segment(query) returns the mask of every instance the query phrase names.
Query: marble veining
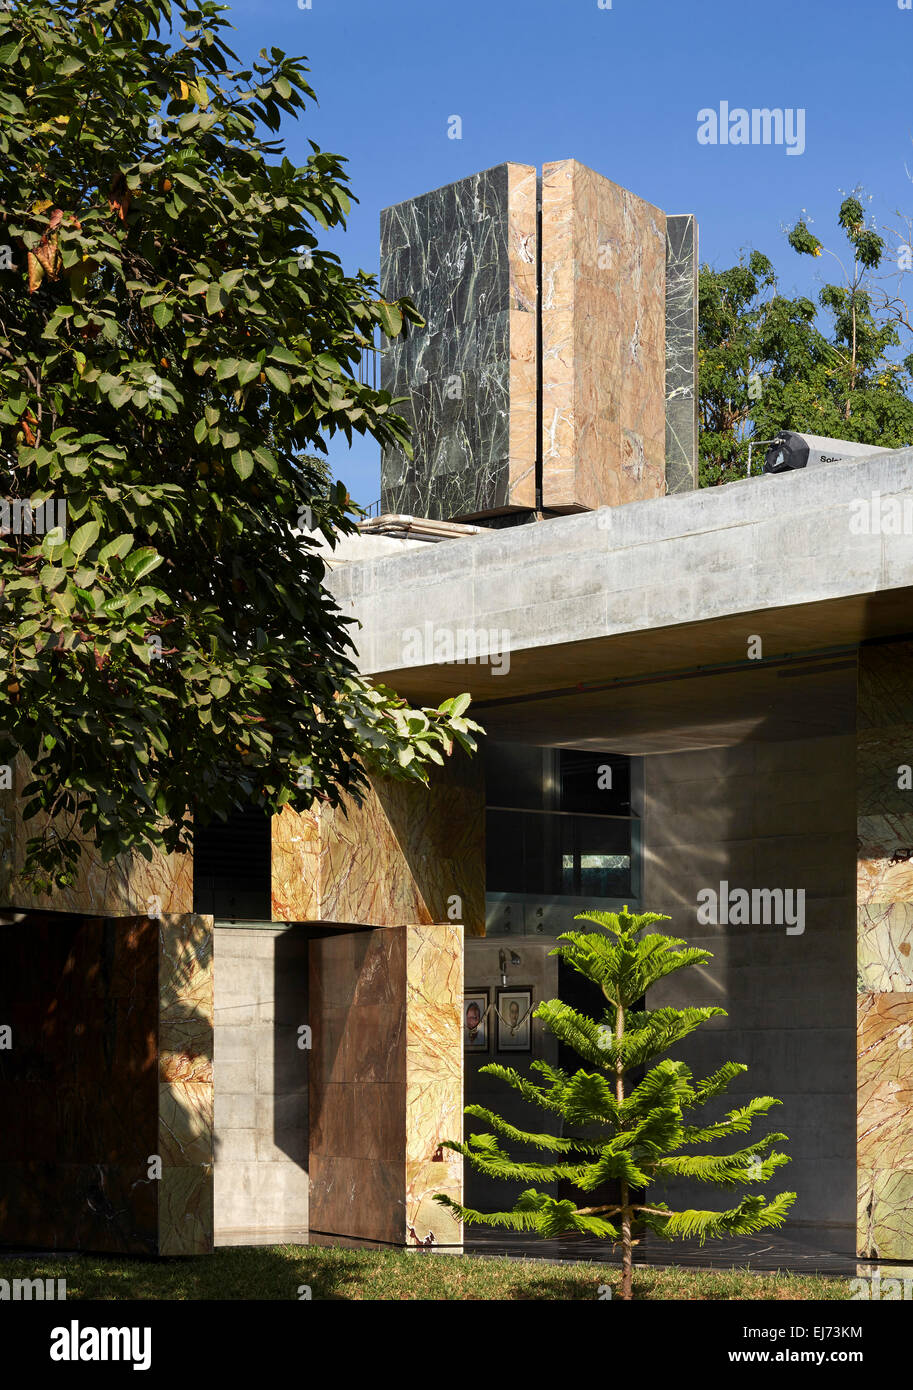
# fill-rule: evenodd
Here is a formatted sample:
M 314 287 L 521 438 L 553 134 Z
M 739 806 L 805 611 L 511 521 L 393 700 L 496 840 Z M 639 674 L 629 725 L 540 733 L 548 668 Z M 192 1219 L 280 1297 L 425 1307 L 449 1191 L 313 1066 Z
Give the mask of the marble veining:
M 544 164 L 542 178 L 542 387 L 543 416 L 542 471 L 543 506 L 558 510 L 592 508 L 659 496 L 665 492 L 665 214 L 573 159 Z
M 164 1255 L 209 1254 L 213 1245 L 213 917 L 193 914 L 169 914 L 158 920 L 158 1046 L 159 1068 L 158 1105 L 158 1150 L 162 1160 L 162 1176 L 158 1184 L 158 1253 Z
M 446 1158 L 438 1151 L 442 1139 L 460 1131 L 462 1108 L 462 927 L 453 923 L 392 926 L 368 932 L 346 932 L 309 943 L 311 1014 L 314 1042 L 309 1071 L 309 1139 L 310 1217 L 312 1231 L 326 1237 L 415 1245 L 433 1236 L 435 1244 L 460 1244 L 460 1226 L 432 1200 L 442 1190 L 459 1200 L 463 1170 L 458 1156 Z
M 697 486 L 698 455 L 697 388 L 697 342 L 698 270 L 697 227 L 693 214 L 666 216 L 666 319 L 665 342 L 666 442 L 666 485 L 669 493 L 691 490 Z
M 413 432 L 414 458 L 391 448 L 382 457 L 382 510 L 454 519 L 535 507 L 538 456 L 544 508 L 561 511 L 612 505 L 694 488 L 697 475 L 697 228 L 693 214 L 671 217 L 572 159 L 544 165 L 541 178 L 541 247 L 537 243 L 537 174 L 531 166 L 504 164 L 384 210 L 381 219 L 381 290 L 388 299 L 408 293 L 427 322 L 386 346 L 381 384 L 399 399 Z M 541 362 L 537 346 L 537 318 L 541 323 Z
M 432 1199 L 441 1191 L 459 1203 L 462 1199 L 462 1161 L 459 1155 L 439 1147 L 442 1140 L 461 1133 L 463 1096 L 463 1054 L 461 1024 L 463 981 L 463 932 L 458 924 L 436 924 L 428 926 L 413 925 L 407 929 L 406 1030 L 407 1044 L 406 1099 L 407 1111 L 406 1170 L 406 1207 L 408 1227 L 420 1243 L 432 1235 L 436 1244 L 460 1245 L 462 1235 L 461 1223 Z
M 398 408 L 412 427 L 413 459 L 396 449 L 385 449 L 382 462 L 382 510 L 448 519 L 535 504 L 535 422 L 536 170 L 520 165 L 504 164 L 384 210 L 381 215 L 381 293 L 389 300 L 408 294 L 426 320 L 425 327 L 387 343 L 382 360 L 382 387 L 404 401 Z
M 429 923 L 448 919 L 455 908 L 469 935 L 485 934 L 484 873 L 484 795 L 481 759 L 454 754 L 431 778 L 430 786 L 374 779 L 361 807 L 349 802 L 344 810 L 318 806 L 300 813 L 287 806 L 272 823 L 272 899 L 274 920 L 352 922 L 381 926 L 410 921 Z
M 40 909 L 118 917 L 193 911 L 193 853 L 164 853 L 154 850 L 149 861 L 138 854 L 121 855 L 105 863 L 93 844 L 85 840 L 72 885 L 37 895 L 22 877 L 27 839 L 39 834 L 46 817 L 38 816 L 24 822 L 14 808 L 24 805 L 23 787 L 31 780 L 28 764 L 21 754 L 13 766 L 13 787 L 0 792 L 0 903 L 23 909 Z

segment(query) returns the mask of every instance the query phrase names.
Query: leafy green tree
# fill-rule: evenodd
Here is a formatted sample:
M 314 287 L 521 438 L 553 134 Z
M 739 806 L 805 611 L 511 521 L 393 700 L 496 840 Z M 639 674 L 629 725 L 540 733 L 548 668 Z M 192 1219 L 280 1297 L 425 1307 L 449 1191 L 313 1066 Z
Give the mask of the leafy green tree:
M 354 529 L 356 510 L 322 461 L 329 435 L 358 433 L 409 450 L 407 431 L 388 394 L 359 383 L 357 365 L 379 330 L 394 336 L 418 316 L 408 301 L 383 302 L 371 275 L 348 275 L 318 241 L 320 229 L 342 226 L 351 201 L 343 159 L 314 146 L 302 168 L 289 161 L 277 136 L 283 116 L 297 118 L 313 97 L 303 61 L 273 48 L 245 67 L 226 45 L 223 7 L 209 0 L 21 0 L 0 10 L 0 208 L 0 467 L 6 499 L 65 500 L 68 524 L 41 535 L 25 522 L 0 537 L 0 762 L 24 753 L 34 773 L 25 814 L 50 813 L 73 831 L 32 836 L 28 864 L 46 883 L 63 880 L 79 853 L 78 834 L 92 838 L 104 854 L 186 847 L 193 818 L 205 821 L 252 802 L 270 810 L 322 796 L 332 802 L 365 786 L 365 767 L 422 780 L 456 741 L 473 750 L 467 696 L 423 712 L 358 677 L 346 622 L 324 588 L 321 550 Z
M 726 1016 L 722 1008 L 641 1008 L 648 990 L 677 970 L 706 963 L 713 955 L 664 934 L 639 934 L 656 922 L 670 919 L 655 913 L 629 914 L 626 908 L 619 914 L 592 910 L 577 917 L 597 924 L 603 932 L 563 932 L 553 952 L 601 989 L 607 1003 L 602 1019 L 590 1018 L 556 999 L 543 1003 L 534 1011 L 549 1030 L 587 1063 L 572 1075 L 539 1059 L 530 1064 L 545 1084 L 495 1063 L 480 1069 L 508 1083 L 525 1101 L 564 1121 L 563 1128 L 584 1127 L 584 1135 L 524 1132 L 482 1105 L 467 1105 L 466 1113 L 489 1126 L 464 1143 L 447 1142 L 481 1173 L 513 1182 L 549 1184 L 564 1180 L 585 1195 L 613 1180 L 619 1184 L 618 1200 L 589 1206 L 550 1196 L 533 1185 L 522 1192 L 511 1211 L 486 1214 L 460 1205 L 441 1193 L 435 1199 L 466 1221 L 555 1237 L 572 1232 L 620 1242 L 622 1254 L 622 1298 L 631 1299 L 635 1225 L 665 1238 L 712 1237 L 751 1233 L 781 1224 L 796 1195 L 784 1192 L 771 1199 L 751 1192 L 727 1210 L 671 1210 L 664 1201 L 649 1202 L 641 1195 L 650 1185 L 682 1177 L 728 1188 L 768 1180 L 789 1158 L 771 1148 L 787 1136 L 770 1132 L 731 1154 L 689 1153 L 746 1131 L 780 1101 L 770 1097 L 756 1098 L 713 1122 L 689 1123 L 687 1113 L 721 1095 L 747 1066 L 731 1062 L 697 1083 L 685 1063 L 663 1057 L 631 1088 L 627 1075 L 665 1053 L 712 1016 Z M 504 1140 L 552 1155 L 544 1160 L 511 1157 L 501 1145 Z
M 877 285 L 877 273 L 889 260 L 885 242 L 866 222 L 860 198 L 854 193 L 843 200 L 837 218 L 846 240 L 846 256 L 837 258 L 843 281 L 823 285 L 817 305 L 804 295 L 792 300 L 780 294 L 774 268 L 767 257 L 753 250 L 737 265 L 721 272 L 702 266 L 699 287 L 700 476 L 704 487 L 746 476 L 749 442 L 769 440 L 784 428 L 897 448 L 913 441 L 913 354 L 898 362 L 895 350 L 902 345 L 903 319 Z M 826 249 L 802 219 L 789 231 L 788 242 L 798 254 L 820 257 Z M 819 307 L 826 314 L 826 329 L 819 324 Z M 762 463 L 755 455 L 752 471 Z

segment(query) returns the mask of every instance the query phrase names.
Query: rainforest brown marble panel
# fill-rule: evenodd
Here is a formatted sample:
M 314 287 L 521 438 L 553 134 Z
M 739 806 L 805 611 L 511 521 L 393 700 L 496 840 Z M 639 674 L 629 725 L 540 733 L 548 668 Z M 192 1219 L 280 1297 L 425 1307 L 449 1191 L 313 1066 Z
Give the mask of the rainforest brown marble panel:
M 149 861 L 138 854 L 120 856 L 106 864 L 93 844 L 85 842 L 71 885 L 36 894 L 22 876 L 27 839 L 39 834 L 47 817 L 36 816 L 24 823 L 20 811 L 26 800 L 22 790 L 31 777 L 26 762 L 20 757 L 13 766 L 13 786 L 0 792 L 0 905 L 28 910 L 39 909 L 114 917 L 190 912 L 193 906 L 193 854 L 153 852 Z
M 913 902 L 861 904 L 857 910 L 857 964 L 860 988 L 864 990 L 913 992 Z
M 162 1162 L 158 1216 L 158 1253 L 165 1255 L 209 1254 L 213 1241 L 213 918 L 193 914 L 167 915 L 158 921 L 158 1152 Z
M 186 915 L 113 919 L 31 911 L 16 925 L 0 927 L 0 1019 L 12 1027 L 13 1046 L 0 1056 L 0 1243 L 39 1247 L 151 1254 L 205 1253 L 211 1246 L 212 1049 L 211 1044 L 211 920 Z
M 913 1172 L 908 1168 L 904 1170 L 860 1170 L 858 1192 L 858 1254 L 870 1258 L 913 1260 Z
M 666 343 L 665 320 L 666 220 L 663 212 L 576 161 L 566 160 L 544 165 L 542 177 L 542 496 L 544 508 L 567 510 L 610 506 L 665 494 L 666 404 Z
M 406 929 L 390 928 L 323 938 L 310 943 L 310 1006 L 312 1030 L 309 1099 L 309 1222 L 313 1232 L 402 1244 L 405 1239 L 403 1193 L 406 1129 L 406 1038 L 405 1031 Z
M 859 1048 L 857 1072 L 858 1104 L 857 1160 L 861 1169 L 913 1169 L 913 993 L 867 991 L 858 995 L 858 1032 Z
M 318 939 L 310 943 L 312 1045 L 309 1104 L 310 1225 L 315 1235 L 408 1245 L 433 1235 L 436 1244 L 459 1244 L 460 1227 L 432 1201 L 435 1191 L 460 1199 L 462 1170 L 458 1156 L 443 1157 L 440 1140 L 460 1134 L 462 1106 L 462 1042 L 460 1022 L 462 991 L 462 928 L 450 923 L 391 927 Z
M 374 778 L 362 806 L 348 802 L 345 811 L 322 807 L 301 813 L 286 807 L 273 821 L 272 896 L 273 920 L 320 921 L 384 926 L 403 922 L 462 921 L 468 935 L 485 935 L 484 873 L 485 849 L 483 762 L 457 753 L 432 775 L 430 787 Z
M 462 1238 L 461 1223 L 432 1199 L 440 1192 L 462 1202 L 462 1158 L 442 1145 L 442 1140 L 461 1135 L 463 1092 L 463 1053 L 461 1019 L 463 987 L 463 934 L 460 925 L 452 925 L 412 926 L 407 929 L 407 979 L 406 1012 L 407 1043 L 406 1076 L 407 1141 L 406 1146 L 406 1207 L 409 1230 L 420 1243 L 432 1235 L 436 1244 L 458 1245 Z
M 12 1026 L 12 1046 L 0 1054 L 0 1244 L 150 1254 L 157 1249 L 157 1184 L 148 1177 L 149 1157 L 158 1150 L 157 926 L 146 918 L 112 920 L 31 911 L 18 924 L 0 927 L 0 1020 Z

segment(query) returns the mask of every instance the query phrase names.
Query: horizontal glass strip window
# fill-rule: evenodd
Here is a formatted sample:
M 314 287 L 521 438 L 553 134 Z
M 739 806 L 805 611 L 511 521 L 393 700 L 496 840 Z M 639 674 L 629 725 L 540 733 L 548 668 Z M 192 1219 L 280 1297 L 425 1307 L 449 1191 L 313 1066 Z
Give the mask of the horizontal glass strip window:
M 631 819 L 618 817 L 548 813 L 488 808 L 486 814 L 486 887 L 489 892 L 540 894 L 546 896 L 590 896 L 596 898 L 618 898 L 631 893 Z

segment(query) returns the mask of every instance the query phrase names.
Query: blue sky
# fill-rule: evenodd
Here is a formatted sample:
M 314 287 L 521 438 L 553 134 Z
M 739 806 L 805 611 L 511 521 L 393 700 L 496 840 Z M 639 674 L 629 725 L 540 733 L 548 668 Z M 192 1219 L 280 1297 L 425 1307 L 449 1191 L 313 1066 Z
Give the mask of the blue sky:
M 346 155 L 356 197 L 347 232 L 325 240 L 348 270 L 379 270 L 378 225 L 380 208 L 506 160 L 536 164 L 572 156 L 669 212 L 693 211 L 699 220 L 701 259 L 721 267 L 735 260 L 741 247 L 755 246 L 773 257 L 785 291 L 812 293 L 826 263 L 795 256 L 781 231 L 806 209 L 824 243 L 840 248 L 834 220 L 841 192 L 862 183 L 874 197 L 869 207 L 880 226 L 899 208 L 913 214 L 913 190 L 904 166 L 913 170 L 913 13 L 890 0 L 613 0 L 609 10 L 592 0 L 315 0 L 304 10 L 296 0 L 237 0 L 230 10 L 236 52 L 248 60 L 264 45 L 307 56 L 320 106 L 284 129 L 289 157 L 304 162 L 310 137 L 324 149 Z M 803 155 L 789 155 L 784 147 L 699 145 L 697 113 L 725 101 L 734 107 L 804 108 L 807 144 Z M 331 444 L 333 465 L 360 503 L 379 496 L 379 451 L 372 441 Z M 447 138 L 448 117 L 462 118 L 462 140 Z

